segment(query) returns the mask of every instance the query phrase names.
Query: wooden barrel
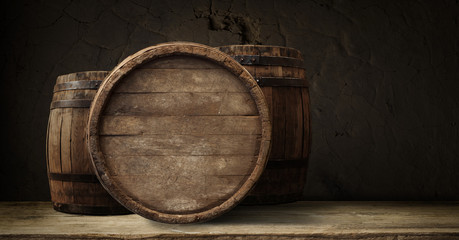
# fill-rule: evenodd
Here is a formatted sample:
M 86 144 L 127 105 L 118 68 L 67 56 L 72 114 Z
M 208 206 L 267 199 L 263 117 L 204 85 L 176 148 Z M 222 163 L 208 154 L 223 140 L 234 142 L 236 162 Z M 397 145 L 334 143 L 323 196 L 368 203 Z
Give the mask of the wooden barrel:
M 267 166 L 257 185 L 242 204 L 270 204 L 292 202 L 301 199 L 306 179 L 306 174 L 309 152 L 310 133 L 309 128 L 309 100 L 308 83 L 305 78 L 305 71 L 303 67 L 303 61 L 300 51 L 292 48 L 273 46 L 251 45 L 233 45 L 217 47 L 219 50 L 228 54 L 241 63 L 252 75 L 260 85 L 270 109 L 272 125 L 272 146 Z
M 47 133 L 47 144 L 46 151 L 48 175 L 52 202 L 55 210 L 70 213 L 101 215 L 112 214 L 123 214 L 129 212 L 113 199 L 105 190 L 99 182 L 94 172 L 86 141 L 86 129 L 90 104 L 100 84 L 108 72 L 104 71 L 93 71 L 91 72 L 82 72 L 59 76 L 54 87 L 54 92 L 50 110 Z
M 88 131 L 90 152 L 99 178 L 106 189 L 128 209 L 146 218 L 169 223 L 181 223 L 202 222 L 218 216 L 229 210 L 242 200 L 260 176 L 265 166 L 269 149 L 271 128 L 267 106 L 261 90 L 248 72 L 228 55 L 204 45 L 184 42 L 173 42 L 150 47 L 142 50 L 126 59 L 111 72 L 99 89 L 90 110 Z

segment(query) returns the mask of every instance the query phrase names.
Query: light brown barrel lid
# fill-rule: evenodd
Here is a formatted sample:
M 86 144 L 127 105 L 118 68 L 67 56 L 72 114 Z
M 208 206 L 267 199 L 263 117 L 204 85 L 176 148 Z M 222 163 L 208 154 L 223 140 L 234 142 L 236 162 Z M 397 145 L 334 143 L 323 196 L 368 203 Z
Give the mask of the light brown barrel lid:
M 228 55 L 208 46 L 184 42 L 172 42 L 145 48 L 124 60 L 110 73 L 101 85 L 91 106 L 88 126 L 89 150 L 99 179 L 108 192 L 129 210 L 149 219 L 170 223 L 186 223 L 206 221 L 224 213 L 239 203 L 254 185 L 265 167 L 270 146 L 271 132 L 268 109 L 262 91 L 249 73 Z

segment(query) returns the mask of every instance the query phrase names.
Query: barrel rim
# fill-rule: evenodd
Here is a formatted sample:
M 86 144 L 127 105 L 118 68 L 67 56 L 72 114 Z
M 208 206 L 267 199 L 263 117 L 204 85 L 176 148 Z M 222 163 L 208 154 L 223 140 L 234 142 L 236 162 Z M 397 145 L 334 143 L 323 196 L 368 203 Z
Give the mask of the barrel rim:
M 80 71 L 69 73 L 58 75 L 57 78 L 61 77 L 72 76 L 70 75 L 87 74 L 93 74 L 102 73 L 104 72 L 108 74 L 110 73 L 110 71 L 104 70 L 94 70 L 90 71 Z M 75 81 L 78 81 L 78 79 L 75 79 Z
M 55 88 L 57 84 L 62 84 L 60 83 L 79 81 L 94 80 L 98 80 L 103 81 L 103 80 L 110 72 L 111 71 L 101 70 L 96 70 L 92 71 L 81 71 L 69 73 L 57 76 L 56 81 L 54 87 Z M 100 79 L 96 79 L 98 78 L 100 74 L 104 74 L 105 76 Z M 82 75 L 86 75 L 83 78 Z M 66 80 L 71 80 L 69 81 Z
M 248 193 L 255 185 L 267 163 L 269 150 L 271 143 L 271 125 L 268 107 L 261 89 L 247 70 L 230 56 L 214 48 L 205 45 L 189 42 L 169 42 L 145 48 L 130 56 L 124 60 L 114 68 L 106 78 L 99 88 L 91 105 L 89 116 L 87 132 L 88 140 L 88 146 L 92 161 L 96 174 L 104 188 L 119 202 L 128 209 L 146 218 L 168 223 L 184 223 L 201 222 L 209 220 L 227 212 L 241 202 Z M 256 163 L 250 175 L 241 186 L 234 194 L 221 204 L 204 211 L 191 213 L 175 214 L 161 212 L 143 205 L 139 200 L 135 200 L 115 185 L 110 183 L 110 173 L 104 164 L 105 158 L 101 150 L 99 143 L 98 127 L 100 123 L 102 113 L 113 89 L 115 89 L 117 83 L 138 66 L 144 63 L 157 59 L 174 55 L 193 56 L 209 60 L 223 67 L 235 75 L 245 86 L 254 100 L 260 117 L 262 132 L 260 140 L 260 146 Z
M 270 45 L 252 44 L 234 44 L 232 45 L 225 45 L 219 46 L 216 48 L 225 47 L 248 47 L 246 46 L 255 47 L 263 47 L 276 48 L 280 48 L 289 49 L 294 51 L 301 52 L 298 49 L 291 47 L 275 45 Z
M 222 48 L 236 47 L 239 48 L 247 47 L 260 48 L 273 48 L 285 49 L 291 51 L 295 51 L 298 55 L 300 57 L 296 58 L 295 56 L 295 59 L 300 59 L 301 61 L 305 60 L 303 59 L 303 55 L 300 50 L 292 47 L 280 46 L 272 45 L 268 45 L 250 44 L 237 44 L 233 45 L 229 45 L 217 46 L 216 48 L 220 50 Z

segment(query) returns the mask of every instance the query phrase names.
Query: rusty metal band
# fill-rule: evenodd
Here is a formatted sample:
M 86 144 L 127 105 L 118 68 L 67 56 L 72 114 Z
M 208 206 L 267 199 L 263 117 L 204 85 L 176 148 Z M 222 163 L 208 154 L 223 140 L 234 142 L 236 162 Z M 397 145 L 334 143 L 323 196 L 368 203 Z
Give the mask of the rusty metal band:
M 268 169 L 274 169 L 293 168 L 298 168 L 307 167 L 308 161 L 307 159 L 295 159 L 291 160 L 281 159 L 269 159 L 266 167 Z
M 60 100 L 51 102 L 50 110 L 51 109 L 60 108 L 89 108 L 92 102 L 92 100 L 90 99 L 77 99 L 73 100 Z
M 303 60 L 296 58 L 287 57 L 273 56 L 269 56 L 249 55 L 233 55 L 232 57 L 242 65 L 252 65 L 273 66 L 298 67 L 303 67 Z
M 99 180 L 98 180 L 96 175 L 92 174 L 83 174 L 63 173 L 48 173 L 48 178 L 51 180 L 61 181 L 70 182 L 74 182 L 93 183 L 99 183 Z
M 90 80 L 86 81 L 74 81 L 56 84 L 54 88 L 54 92 L 64 91 L 73 90 L 97 90 L 102 82 L 101 80 Z
M 95 206 L 79 204 L 70 204 L 53 202 L 53 208 L 57 211 L 68 213 L 84 214 L 91 215 L 103 215 L 124 214 L 130 214 L 131 212 L 125 208 L 121 206 Z
M 254 77 L 257 82 L 259 86 L 263 87 L 272 87 L 270 86 L 277 87 L 308 87 L 308 83 L 305 79 L 299 78 L 295 78 L 281 77 L 283 78 L 277 77 Z

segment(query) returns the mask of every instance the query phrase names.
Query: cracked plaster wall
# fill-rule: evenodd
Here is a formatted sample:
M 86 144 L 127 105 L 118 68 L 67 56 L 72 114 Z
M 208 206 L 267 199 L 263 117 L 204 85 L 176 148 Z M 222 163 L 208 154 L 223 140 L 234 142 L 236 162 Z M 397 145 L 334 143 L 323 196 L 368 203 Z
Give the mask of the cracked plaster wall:
M 180 40 L 197 42 L 213 46 L 246 43 L 254 43 L 286 46 L 299 49 L 304 55 L 307 77 L 310 82 L 312 139 L 309 169 L 304 198 L 310 200 L 459 200 L 459 194 L 459 12 L 459 1 L 299 1 L 249 0 L 219 1 L 215 0 L 151 1 L 134 0 L 128 1 L 91 0 L 73 1 L 15 1 L 3 4 L 2 10 L 1 92 L 3 110 L 2 125 L 6 143 L 2 144 L 1 163 L 1 200 L 49 200 L 45 160 L 45 135 L 53 85 L 58 75 L 86 70 L 110 70 L 124 58 L 142 48 L 162 42 Z

